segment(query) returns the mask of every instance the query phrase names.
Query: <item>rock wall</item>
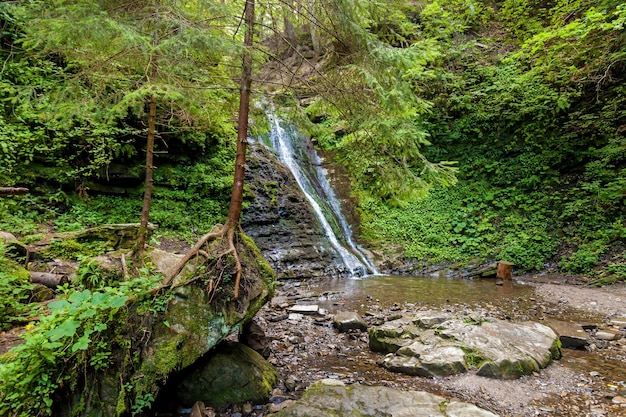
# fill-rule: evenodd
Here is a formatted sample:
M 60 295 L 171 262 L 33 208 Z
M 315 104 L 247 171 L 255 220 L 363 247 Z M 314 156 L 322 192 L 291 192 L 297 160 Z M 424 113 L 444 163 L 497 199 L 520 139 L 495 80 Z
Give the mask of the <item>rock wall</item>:
M 307 202 L 294 177 L 269 151 L 256 143 L 249 147 L 248 158 L 248 167 L 246 180 L 249 188 L 250 204 L 243 212 L 242 225 L 245 233 L 255 241 L 265 258 L 275 270 L 279 279 L 330 276 L 336 276 L 341 274 L 340 260 L 332 249 L 313 211 Z

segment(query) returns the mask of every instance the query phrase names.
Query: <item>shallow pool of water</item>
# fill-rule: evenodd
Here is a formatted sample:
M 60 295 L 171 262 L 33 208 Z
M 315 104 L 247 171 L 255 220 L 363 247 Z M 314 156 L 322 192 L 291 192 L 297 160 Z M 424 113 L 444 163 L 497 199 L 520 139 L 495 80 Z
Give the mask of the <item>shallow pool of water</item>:
M 497 281 L 490 279 L 465 279 L 442 277 L 412 276 L 390 276 L 370 276 L 359 279 L 335 279 L 309 284 L 309 289 L 320 306 L 332 312 L 345 309 L 363 312 L 373 305 L 377 305 L 384 309 L 396 304 L 403 305 L 407 303 L 411 304 L 444 307 L 449 304 L 473 306 L 484 305 L 492 305 L 506 309 L 518 306 L 521 301 L 528 301 L 532 299 L 533 290 L 531 286 L 508 281 L 496 286 Z

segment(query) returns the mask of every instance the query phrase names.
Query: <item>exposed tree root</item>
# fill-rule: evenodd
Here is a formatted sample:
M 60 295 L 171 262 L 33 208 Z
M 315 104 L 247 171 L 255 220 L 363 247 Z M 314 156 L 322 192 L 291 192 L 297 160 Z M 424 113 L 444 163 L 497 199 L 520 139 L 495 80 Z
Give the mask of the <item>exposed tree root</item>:
M 165 278 L 160 288 L 168 287 L 172 287 L 174 278 L 182 271 L 185 266 L 192 258 L 201 256 L 205 259 L 203 263 L 211 262 L 216 266 L 210 273 L 218 272 L 217 278 L 211 278 L 207 285 L 207 291 L 212 298 L 224 274 L 225 267 L 217 271 L 217 265 L 219 265 L 223 258 L 230 255 L 234 259 L 235 268 L 234 299 L 238 299 L 239 295 L 239 289 L 242 272 L 242 267 L 239 255 L 236 248 L 236 229 L 243 234 L 240 225 L 236 227 L 225 225 L 218 231 L 212 231 L 202 236 L 194 246 L 188 250 L 184 257 L 179 262 L 168 274 Z M 185 282 L 186 285 L 194 280 Z

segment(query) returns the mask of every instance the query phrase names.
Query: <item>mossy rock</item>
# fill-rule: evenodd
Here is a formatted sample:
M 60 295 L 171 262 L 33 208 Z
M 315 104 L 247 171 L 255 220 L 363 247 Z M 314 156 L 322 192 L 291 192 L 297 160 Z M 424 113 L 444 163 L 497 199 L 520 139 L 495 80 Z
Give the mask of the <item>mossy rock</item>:
M 197 401 L 202 401 L 208 405 L 219 407 L 228 404 L 240 404 L 245 402 L 262 403 L 268 400 L 271 391 L 277 380 L 277 373 L 272 367 L 260 354 L 243 344 L 231 342 L 226 342 L 221 344 L 204 359 L 195 364 L 192 371 L 186 374 L 178 384 L 177 391 L 177 396 L 181 404 L 190 405 Z

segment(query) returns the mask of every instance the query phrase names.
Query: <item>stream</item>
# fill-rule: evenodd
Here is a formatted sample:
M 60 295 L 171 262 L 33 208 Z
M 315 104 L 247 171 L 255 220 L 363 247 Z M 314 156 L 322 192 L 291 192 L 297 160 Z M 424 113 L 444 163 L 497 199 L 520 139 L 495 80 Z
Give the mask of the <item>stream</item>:
M 536 293 L 536 286 L 515 282 L 500 286 L 495 280 L 408 276 L 377 276 L 358 279 L 332 279 L 313 282 L 287 282 L 282 285 L 273 301 L 263 309 L 259 319 L 271 341 L 272 356 L 270 360 L 284 380 L 294 380 L 297 386 L 291 394 L 295 399 L 310 383 L 323 378 L 334 378 L 345 382 L 387 386 L 407 390 L 422 390 L 471 402 L 503 416 L 626 416 L 626 408 L 621 404 L 613 403 L 612 399 L 626 393 L 626 343 L 597 340 L 589 333 L 590 347 L 581 350 L 563 349 L 563 357 L 542 371 L 516 380 L 493 380 L 470 373 L 450 377 L 429 379 L 388 372 L 376 363 L 385 355 L 369 351 L 367 334 L 356 332 L 346 334 L 338 333 L 332 326 L 331 316 L 338 311 L 358 311 L 370 325 L 379 319 L 421 309 L 439 308 L 454 312 L 478 312 L 484 316 L 517 321 L 530 320 L 544 322 L 553 319 L 602 325 L 605 321 L 604 315 L 596 312 L 579 310 L 553 300 L 547 300 Z M 320 307 L 319 315 L 287 316 L 287 307 L 295 304 L 316 305 Z

